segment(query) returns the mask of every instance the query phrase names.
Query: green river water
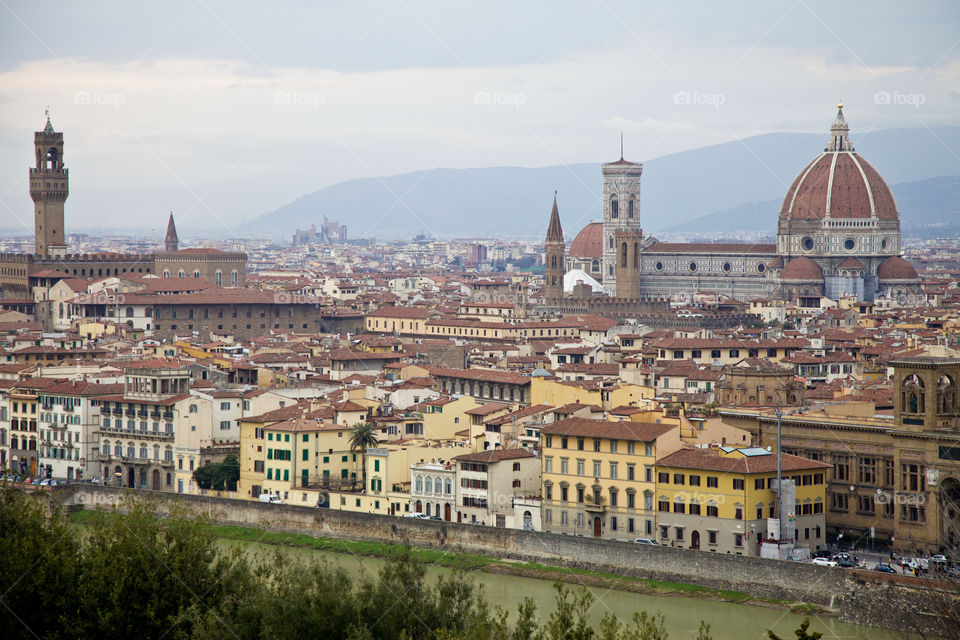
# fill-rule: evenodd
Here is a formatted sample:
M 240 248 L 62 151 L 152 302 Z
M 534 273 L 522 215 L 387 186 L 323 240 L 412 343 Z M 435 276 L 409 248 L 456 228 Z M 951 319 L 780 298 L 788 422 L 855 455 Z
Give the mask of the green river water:
M 794 638 L 794 631 L 805 616 L 776 609 L 684 597 L 650 596 L 602 588 L 588 587 L 595 599 L 591 614 L 591 622 L 597 627 L 604 613 L 611 611 L 623 621 L 629 620 L 635 611 L 646 610 L 651 613 L 659 610 L 664 615 L 666 628 L 671 640 L 685 640 L 695 636 L 700 620 L 707 621 L 714 640 L 766 640 L 766 629 L 772 629 L 783 638 Z M 519 600 L 528 596 L 534 599 L 542 620 L 553 610 L 555 593 L 551 580 L 493 574 L 476 571 L 469 574 L 482 588 L 487 601 L 515 613 Z M 226 549 L 238 545 L 250 554 L 273 554 L 278 550 L 296 560 L 325 560 L 338 564 L 353 576 L 365 571 L 375 574 L 385 562 L 380 559 L 326 551 L 268 545 L 260 543 L 220 540 L 219 544 Z M 843 623 L 834 618 L 813 615 L 810 630 L 823 633 L 823 639 L 891 640 L 903 636 L 874 628 Z M 447 568 L 429 566 L 428 577 L 449 573 Z

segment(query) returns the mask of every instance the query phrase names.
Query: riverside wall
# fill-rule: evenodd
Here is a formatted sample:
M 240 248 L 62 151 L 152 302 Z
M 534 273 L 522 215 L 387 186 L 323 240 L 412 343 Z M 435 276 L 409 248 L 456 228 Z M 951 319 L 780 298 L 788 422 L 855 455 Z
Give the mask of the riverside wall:
M 914 632 L 935 623 L 946 597 L 960 609 L 960 592 L 929 580 L 750 557 L 562 535 L 288 505 L 279 505 L 236 499 L 218 498 L 78 484 L 54 488 L 50 495 L 52 502 L 68 508 L 117 508 L 122 511 L 139 499 L 154 505 L 159 515 L 170 515 L 176 508 L 207 517 L 217 524 L 255 527 L 273 531 L 337 538 L 409 544 L 418 547 L 482 554 L 513 560 L 534 562 L 743 592 L 754 596 L 810 603 L 837 609 L 842 621 Z

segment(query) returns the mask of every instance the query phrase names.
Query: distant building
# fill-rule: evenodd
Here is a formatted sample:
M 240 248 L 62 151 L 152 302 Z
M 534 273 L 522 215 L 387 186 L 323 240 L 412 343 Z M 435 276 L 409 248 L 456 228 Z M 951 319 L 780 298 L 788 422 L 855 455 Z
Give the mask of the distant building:
M 336 243 L 343 243 L 347 241 L 347 226 L 335 221 L 331 221 L 325 216 L 320 230 L 318 232 L 316 225 L 312 223 L 308 230 L 296 230 L 293 236 L 292 246 L 302 246 L 319 243 L 327 244 Z
M 591 222 L 578 233 L 562 266 L 566 270 L 580 269 L 602 284 L 605 295 L 623 299 L 697 292 L 723 293 L 739 300 L 776 296 L 809 307 L 819 307 L 821 298 L 836 300 L 848 294 L 868 302 L 879 296 L 897 299 L 901 304 L 918 303 L 922 298 L 917 271 L 900 256 L 900 216 L 889 186 L 871 165 L 854 150 L 840 104 L 825 149 L 800 173 L 787 191 L 779 215 L 776 244 L 664 243 L 642 233 L 639 211 L 641 164 L 621 159 L 603 165 L 603 222 Z M 558 241 L 555 231 L 559 226 L 552 212 L 544 251 L 552 265 Z M 557 296 L 552 272 L 547 285 L 549 298 Z
M 63 163 L 63 133 L 54 130 L 48 115 L 44 129 L 34 134 L 36 165 L 29 169 L 31 197 L 35 206 L 35 254 L 11 253 L 0 254 L 0 298 L 23 300 L 29 299 L 42 278 L 52 279 L 52 272 L 59 272 L 65 277 L 94 278 L 150 273 L 170 277 L 201 277 L 225 286 L 243 287 L 245 282 L 247 256 L 243 253 L 224 252 L 213 249 L 180 249 L 172 212 L 169 217 L 165 241 L 165 251 L 154 254 L 120 254 L 116 253 L 68 254 L 64 224 L 64 203 L 69 192 L 68 172 Z

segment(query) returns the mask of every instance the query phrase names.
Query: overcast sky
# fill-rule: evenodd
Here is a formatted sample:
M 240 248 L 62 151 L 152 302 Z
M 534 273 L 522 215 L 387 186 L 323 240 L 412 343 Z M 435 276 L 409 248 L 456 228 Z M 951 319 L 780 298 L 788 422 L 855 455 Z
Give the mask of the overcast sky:
M 612 0 L 476 2 L 260 2 L 199 0 L 152 2 L 52 2 L 4 0 L 0 3 L 0 228 L 21 225 L 32 232 L 32 207 L 25 178 L 33 157 L 32 134 L 43 126 L 47 104 L 55 127 L 65 135 L 65 162 L 71 173 L 67 227 L 134 223 L 160 229 L 172 209 L 181 228 L 214 227 L 223 221 L 247 221 L 318 188 L 340 181 L 437 167 L 534 166 L 616 159 L 622 130 L 628 159 L 639 160 L 770 131 L 826 132 L 840 98 L 855 134 L 892 127 L 928 127 L 960 124 L 960 2 L 616 2 Z

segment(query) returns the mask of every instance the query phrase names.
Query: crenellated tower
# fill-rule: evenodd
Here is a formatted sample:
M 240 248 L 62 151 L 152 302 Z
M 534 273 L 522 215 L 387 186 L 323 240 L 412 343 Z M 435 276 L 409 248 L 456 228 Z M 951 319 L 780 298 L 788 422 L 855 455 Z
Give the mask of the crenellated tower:
M 35 253 L 43 257 L 58 257 L 66 255 L 67 249 L 64 226 L 64 205 L 68 195 L 68 172 L 63 163 L 63 134 L 53 130 L 48 111 L 44 130 L 35 133 L 35 166 L 29 169 L 29 182 L 30 194 L 35 206 Z

